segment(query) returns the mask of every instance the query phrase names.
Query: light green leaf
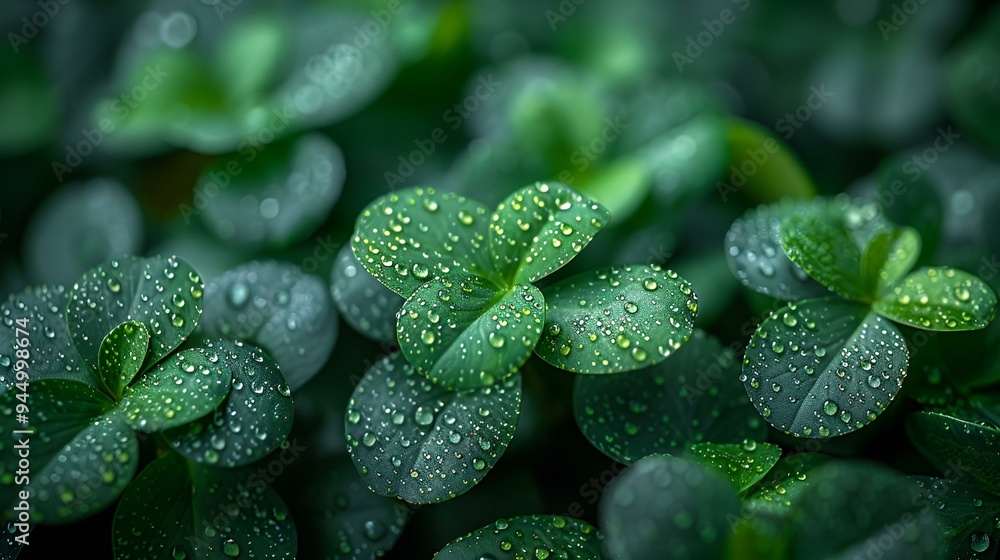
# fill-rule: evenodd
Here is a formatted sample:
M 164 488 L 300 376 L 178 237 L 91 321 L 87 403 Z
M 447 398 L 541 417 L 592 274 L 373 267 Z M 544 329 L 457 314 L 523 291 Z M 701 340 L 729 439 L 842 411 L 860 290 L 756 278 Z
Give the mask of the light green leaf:
M 740 503 L 736 491 L 728 480 L 709 468 L 678 458 L 654 455 L 640 460 L 621 474 L 602 496 L 598 512 L 599 526 L 605 538 L 605 551 L 608 558 L 638 560 L 677 560 L 723 558 L 730 530 L 730 518 L 739 515 Z
M 610 212 L 599 204 L 580 195 L 577 191 L 562 183 L 540 183 L 520 189 L 499 204 L 490 221 L 489 241 L 495 268 L 508 285 L 533 282 L 550 274 L 574 258 L 612 218 Z
M 985 560 L 995 558 L 1000 545 L 1000 498 L 974 486 L 944 479 L 927 477 L 915 477 L 915 482 L 923 493 L 921 505 L 934 506 L 939 526 L 944 536 L 947 558 L 966 558 L 972 560 Z
M 348 449 L 363 480 L 377 494 L 401 498 L 412 503 L 431 503 L 445 501 L 468 491 L 493 467 L 513 437 L 520 409 L 521 393 L 521 376 L 516 374 L 490 387 L 464 392 L 453 392 L 435 384 L 419 374 L 397 353 L 382 360 L 368 370 L 352 396 L 346 414 Z
M 186 424 L 207 414 L 217 407 L 231 390 L 231 376 L 225 362 L 221 362 L 219 354 L 216 350 L 197 348 L 178 352 L 143 375 L 133 384 L 125 389 L 118 407 L 125 419 L 134 429 L 146 432 L 156 432 Z
M 498 290 L 495 285 L 479 278 L 473 277 L 460 281 L 436 278 L 417 289 L 404 304 L 400 311 L 397 327 L 397 335 L 402 353 L 416 370 L 442 386 L 457 390 L 487 387 L 516 373 L 530 356 L 542 333 L 545 317 L 544 302 L 541 292 L 532 285 L 518 285 L 507 291 Z
M 150 336 L 149 349 L 141 370 L 149 369 L 180 345 L 195 328 L 201 313 L 201 301 L 204 286 L 199 276 L 189 264 L 176 257 L 156 257 L 145 259 L 132 257 L 100 266 L 89 271 L 73 286 L 66 313 L 69 332 L 74 345 L 86 364 L 97 370 L 100 345 L 106 336 L 120 324 L 131 321 L 141 322 L 147 327 Z
M 793 303 L 772 313 L 758 327 L 747 347 L 741 376 L 751 400 L 760 412 L 775 428 L 803 437 L 833 437 L 853 431 L 871 422 L 889 405 L 901 386 L 906 372 L 909 353 L 902 335 L 893 325 L 866 306 L 831 297 Z
M 176 451 L 192 461 L 208 465 L 231 468 L 248 464 L 258 460 L 280 445 L 290 431 L 293 420 L 293 406 L 290 389 L 281 374 L 277 364 L 261 350 L 238 341 L 208 341 L 206 351 L 218 357 L 220 365 L 226 369 L 231 377 L 231 389 L 221 404 L 210 413 L 190 423 L 167 431 L 163 434 Z
M 864 292 L 873 299 L 880 297 L 893 287 L 903 276 L 907 274 L 919 258 L 921 250 L 921 239 L 916 230 L 908 227 L 891 227 L 874 235 L 865 247 L 861 259 L 861 275 Z
M 621 156 L 596 170 L 590 175 L 573 185 L 581 195 L 593 200 L 607 209 L 610 215 L 625 218 L 633 214 L 647 197 L 652 186 L 652 174 L 648 163 L 637 155 Z
M 551 515 L 532 515 L 499 520 L 451 542 L 433 557 L 443 560 L 481 560 L 485 558 L 513 558 L 601 560 L 601 536 L 596 529 L 585 522 L 573 518 Z
M 183 558 L 193 560 L 230 560 L 234 558 L 266 558 L 278 560 L 292 560 L 296 557 L 297 538 L 294 524 L 284 503 L 270 485 L 258 482 L 260 475 L 251 470 L 216 469 L 185 462 L 180 456 L 171 453 L 156 460 L 144 469 L 126 491 L 115 512 L 112 535 L 116 560 L 144 560 L 152 558 Z
M 535 351 L 538 355 L 554 366 L 578 373 L 598 374 L 623 372 L 648 367 L 662 361 L 690 337 L 697 311 L 697 298 L 688 282 L 673 272 L 654 265 L 640 265 L 609 268 L 580 274 L 548 287 L 543 291 L 546 304 L 546 329 Z
M 42 286 L 11 295 L 0 307 L 0 313 L 3 323 L 0 327 L 0 392 L 7 390 L 17 382 L 16 366 L 23 371 L 25 367 L 19 367 L 16 352 L 19 346 L 18 339 L 28 338 L 28 374 L 33 381 L 50 378 L 70 379 L 96 387 L 101 383 L 83 361 L 72 344 L 66 324 L 65 310 L 69 293 L 61 286 Z
M 754 122 L 740 119 L 732 119 L 728 134 L 730 159 L 728 168 L 730 172 L 723 185 L 719 187 L 720 194 L 742 192 L 752 200 L 767 203 L 777 201 L 785 197 L 807 199 L 815 196 L 816 190 L 811 178 L 789 146 L 775 137 L 771 131 Z
M 764 440 L 768 428 L 747 399 L 746 392 L 738 380 L 739 363 L 733 354 L 716 339 L 697 329 L 690 340 L 668 359 L 655 366 L 633 372 L 610 375 L 581 375 L 576 377 L 573 394 L 574 415 L 581 432 L 598 449 L 613 459 L 627 464 L 654 453 L 678 455 L 690 444 L 705 442 L 738 443 L 745 439 Z
M 433 188 L 412 188 L 384 195 L 367 206 L 358 217 L 352 247 L 356 257 L 369 273 L 402 297 L 407 298 L 426 281 L 436 277 L 459 277 L 478 276 L 489 279 L 496 277 L 488 249 L 488 210 L 481 204 L 452 193 L 437 194 Z
M 779 226 L 782 248 L 793 263 L 806 271 L 808 275 L 827 288 L 850 299 L 863 300 L 867 297 L 861 273 L 862 254 L 860 247 L 844 226 L 844 217 L 835 203 L 829 206 L 819 205 L 783 217 Z
M 27 486 L 31 496 L 30 503 L 33 521 L 55 524 L 75 522 L 91 516 L 114 502 L 127 485 L 136 471 L 138 460 L 138 445 L 133 432 L 114 407 L 114 403 L 96 388 L 70 379 L 43 379 L 31 383 L 27 399 L 28 425 L 19 421 L 17 405 L 24 405 L 17 397 L 18 391 L 12 390 L 0 395 L 0 427 L 4 436 L 0 442 L 0 503 L 8 513 L 19 499 L 17 494 Z M 30 469 L 27 478 L 18 474 L 21 449 L 28 449 L 30 453 Z M 33 433 L 15 433 L 15 430 L 33 430 Z
M 801 268 L 791 261 L 782 250 L 780 234 L 781 219 L 809 207 L 813 202 L 786 202 L 762 205 L 747 211 L 744 215 L 733 222 L 725 237 L 726 253 L 730 268 L 740 283 L 749 288 L 774 298 L 793 301 L 829 294 L 825 287 L 814 280 Z
M 777 445 L 756 442 L 748 439 L 741 443 L 735 444 L 703 443 L 692 444 L 688 447 L 684 458 L 695 461 L 707 467 L 714 469 L 734 483 L 739 492 L 743 493 L 766 476 L 779 459 L 782 451 Z
M 985 328 L 996 315 L 997 298 L 992 289 L 977 277 L 961 270 L 945 267 L 929 267 L 912 272 L 888 294 L 874 303 L 874 309 L 880 314 L 897 322 L 918 328 L 936 331 L 950 331 L 971 330 Z
M 921 507 L 919 487 L 912 480 L 904 478 L 878 465 L 831 462 L 815 470 L 810 484 L 803 490 L 790 511 L 791 529 L 791 560 L 814 560 L 818 558 L 847 559 L 870 557 L 873 542 L 884 560 L 936 559 L 940 539 L 933 508 Z M 878 544 L 889 542 L 890 546 Z
M 98 361 L 98 367 L 103 383 L 113 397 L 117 399 L 121 396 L 123 388 L 129 384 L 139 371 L 140 367 L 144 360 L 148 348 L 150 337 L 146 326 L 142 323 L 131 321 L 122 324 L 115 328 L 106 336 L 101 344 Z
M 907 418 L 906 431 L 916 448 L 949 479 L 968 476 L 984 489 L 1000 496 L 1000 429 L 985 422 L 978 423 L 937 412 L 920 412 L 912 414 Z

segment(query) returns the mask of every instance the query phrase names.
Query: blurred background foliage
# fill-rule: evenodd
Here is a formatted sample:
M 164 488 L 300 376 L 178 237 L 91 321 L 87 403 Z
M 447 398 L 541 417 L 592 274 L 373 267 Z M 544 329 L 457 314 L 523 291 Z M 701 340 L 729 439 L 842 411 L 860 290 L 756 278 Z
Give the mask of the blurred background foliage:
M 389 190 L 424 184 L 461 192 L 492 206 L 513 190 L 538 180 L 561 180 L 610 207 L 614 222 L 569 268 L 574 271 L 621 263 L 664 263 L 692 282 L 700 300 L 698 325 L 740 349 L 770 301 L 741 289 L 727 269 L 721 241 L 731 221 L 758 202 L 843 192 L 880 202 L 893 219 L 920 229 L 926 242 L 921 260 L 965 268 L 999 289 L 1000 132 L 1000 10 L 987 1 L 841 0 L 820 3 L 785 0 L 543 0 L 299 0 L 277 3 L 234 0 L 51 1 L 0 4 L 0 25 L 9 44 L 0 49 L 0 288 L 6 295 L 32 284 L 68 284 L 90 267 L 120 254 L 180 254 L 210 282 L 251 259 L 291 262 L 333 287 L 332 296 L 348 324 L 319 374 L 298 394 L 293 434 L 308 450 L 276 483 L 299 523 L 301 558 L 316 558 L 367 539 L 373 549 L 399 539 L 389 558 L 428 557 L 445 543 L 496 519 L 529 513 L 573 513 L 593 522 L 598 495 L 619 468 L 585 442 L 573 422 L 570 401 L 572 378 L 534 359 L 526 366 L 523 410 L 515 442 L 497 468 L 473 491 L 443 505 L 405 510 L 360 488 L 345 452 L 343 414 L 351 389 L 366 368 L 395 343 L 378 310 L 400 305 L 375 287 L 353 284 L 349 254 L 340 255 L 362 206 Z M 915 401 L 944 403 L 1000 380 L 1000 330 L 995 326 L 982 332 L 943 336 L 922 344 L 904 398 L 870 429 L 822 444 L 825 453 L 871 457 L 910 474 L 934 472 L 898 434 L 898 419 Z M 42 559 L 75 547 L 76 534 L 102 557 L 110 556 L 109 511 L 71 528 L 41 528 L 25 557 Z M 381 511 L 377 517 L 347 507 L 349 499 Z M 796 442 L 774 433 L 772 439 L 794 448 Z

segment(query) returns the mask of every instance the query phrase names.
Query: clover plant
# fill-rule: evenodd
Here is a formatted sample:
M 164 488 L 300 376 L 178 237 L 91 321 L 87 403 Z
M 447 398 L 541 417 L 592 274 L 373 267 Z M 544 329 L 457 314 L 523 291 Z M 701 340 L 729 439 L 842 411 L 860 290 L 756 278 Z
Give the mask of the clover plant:
M 0 424 L 4 431 L 0 469 L 0 498 L 9 516 L 26 491 L 31 500 L 31 522 L 66 524 L 90 517 L 119 499 L 112 532 L 116 558 L 215 558 L 241 551 L 252 556 L 288 557 L 296 550 L 295 528 L 280 497 L 267 485 L 253 485 L 244 468 L 282 445 L 293 423 L 290 390 L 274 361 L 260 350 L 239 341 L 206 340 L 197 345 L 184 344 L 200 322 L 205 287 L 199 275 L 187 262 L 175 257 L 133 258 L 116 259 L 90 270 L 68 290 L 60 286 L 41 286 L 14 296 L 1 307 L 5 327 L 0 333 L 3 392 L 0 396 Z M 140 441 L 151 444 L 156 457 L 136 476 L 145 453 Z M 18 447 L 30 446 L 30 472 L 19 466 Z M 223 520 L 215 519 L 220 509 L 226 512 Z
M 440 194 L 430 188 L 414 188 L 383 196 L 366 207 L 358 218 L 352 242 L 354 254 L 369 273 L 405 300 L 398 312 L 396 332 L 401 350 L 371 367 L 356 388 L 346 414 L 349 449 L 362 478 L 377 493 L 416 503 L 442 502 L 463 493 L 479 482 L 509 445 L 517 425 L 522 391 L 520 370 L 533 352 L 554 366 L 577 373 L 599 376 L 644 368 L 664 361 L 691 335 L 698 302 L 688 282 L 656 265 L 619 266 L 579 274 L 539 289 L 533 284 L 571 261 L 611 219 L 609 211 L 561 183 L 537 183 L 514 192 L 491 212 L 479 203 L 455 194 Z
M 950 267 L 926 267 L 910 271 L 920 254 L 921 238 L 914 228 L 897 226 L 885 219 L 873 205 L 857 206 L 840 198 L 757 207 L 734 222 L 726 237 L 726 250 L 734 273 L 745 286 L 789 303 L 769 313 L 748 342 L 740 378 L 758 411 L 774 427 L 800 437 L 831 437 L 854 431 L 872 422 L 886 409 L 904 383 L 910 352 L 897 324 L 933 331 L 956 331 L 982 329 L 995 317 L 997 299 L 990 287 L 973 274 Z

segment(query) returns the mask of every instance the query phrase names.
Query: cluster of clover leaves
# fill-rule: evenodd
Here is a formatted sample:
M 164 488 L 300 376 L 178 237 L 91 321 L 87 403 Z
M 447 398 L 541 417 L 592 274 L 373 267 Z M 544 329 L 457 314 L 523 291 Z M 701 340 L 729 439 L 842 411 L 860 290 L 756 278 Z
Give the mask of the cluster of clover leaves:
M 521 403 L 521 367 L 533 352 L 558 368 L 595 376 L 638 369 L 660 363 L 690 337 L 698 303 L 688 281 L 655 265 L 617 266 L 577 275 L 540 289 L 532 285 L 572 260 L 611 219 L 608 210 L 560 183 L 540 183 L 515 191 L 491 212 L 481 204 L 458 195 L 421 187 L 397 192 L 376 199 L 359 216 L 352 245 L 356 258 L 372 276 L 406 300 L 397 314 L 397 334 L 400 350 L 370 368 L 356 388 L 345 415 L 350 455 L 363 479 L 374 492 L 416 503 L 433 503 L 459 496 L 480 481 L 508 446 L 516 428 Z
M 741 378 L 757 410 L 776 428 L 801 437 L 831 437 L 854 431 L 875 420 L 885 410 L 903 384 L 909 360 L 908 344 L 894 322 L 918 329 L 937 331 L 961 331 L 985 328 L 995 316 L 997 299 L 991 288 L 973 274 L 949 267 L 925 267 L 911 271 L 921 253 L 921 236 L 914 228 L 893 225 L 872 205 L 860 206 L 843 197 L 758 207 L 734 222 L 725 240 L 730 266 L 744 286 L 789 302 L 773 312 L 758 326 L 747 346 Z
M 359 217 L 352 247 L 358 262 L 401 299 L 380 295 L 372 308 L 403 300 L 395 327 L 401 350 L 371 367 L 355 390 L 345 416 L 349 450 L 360 475 L 374 492 L 416 503 L 440 502 L 466 492 L 493 466 L 513 436 L 519 410 L 520 368 L 532 351 L 552 365 L 577 373 L 572 403 L 580 430 L 597 449 L 630 467 L 602 497 L 598 513 L 601 530 L 567 516 L 533 515 L 502 519 L 454 541 L 437 554 L 443 558 L 805 558 L 864 549 L 877 531 L 889 531 L 892 558 L 936 558 L 941 551 L 939 521 L 953 540 L 981 551 L 990 546 L 978 505 L 998 505 L 994 462 L 983 454 L 1000 444 L 1000 431 L 978 424 L 964 433 L 979 440 L 974 452 L 948 439 L 960 420 L 937 413 L 917 413 L 910 425 L 920 425 L 917 445 L 938 465 L 957 457 L 971 461 L 978 487 L 948 485 L 944 479 L 905 479 L 880 466 L 834 461 L 828 456 L 766 444 L 767 423 L 797 436 L 832 437 L 862 427 L 883 411 L 899 388 L 909 360 L 906 342 L 888 318 L 917 328 L 947 330 L 982 328 L 992 319 L 996 301 L 990 289 L 970 274 L 948 268 L 928 268 L 909 273 L 921 248 L 917 232 L 891 224 L 873 208 L 855 206 L 844 199 L 775 204 L 752 210 L 734 223 L 726 241 L 731 267 L 743 284 L 789 303 L 768 316 L 753 336 L 742 362 L 717 339 L 691 326 L 698 305 L 688 283 L 659 267 L 617 267 L 576 276 L 537 290 L 530 284 L 569 261 L 609 219 L 608 212 L 561 184 L 530 185 L 514 193 L 493 212 L 459 196 L 416 188 L 376 199 Z M 378 339 L 378 313 L 358 308 L 344 316 Z
M 20 521 L 18 504 L 30 503 L 31 523 L 69 524 L 99 512 L 120 497 L 112 529 L 115 558 L 218 558 L 244 556 L 294 558 L 297 543 L 295 529 L 283 501 L 267 484 L 254 484 L 253 472 L 244 467 L 283 445 L 292 423 L 293 409 L 289 388 L 274 361 L 258 348 L 233 340 L 202 340 L 197 347 L 183 345 L 198 324 L 202 312 L 203 282 L 195 270 L 180 258 L 122 258 L 88 271 L 68 290 L 60 286 L 29 288 L 3 304 L 0 337 L 0 501 L 8 521 Z M 143 448 L 139 442 L 152 440 L 156 457 L 136 476 Z M 29 448 L 27 460 L 19 450 Z

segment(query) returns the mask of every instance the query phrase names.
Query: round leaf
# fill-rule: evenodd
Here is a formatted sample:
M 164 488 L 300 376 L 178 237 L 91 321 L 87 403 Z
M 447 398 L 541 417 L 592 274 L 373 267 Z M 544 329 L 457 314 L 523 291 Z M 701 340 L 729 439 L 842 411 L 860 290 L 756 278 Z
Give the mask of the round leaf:
M 601 560 L 601 537 L 597 530 L 585 522 L 576 519 L 552 515 L 532 515 L 499 520 L 451 542 L 433 557 L 443 560 L 481 560 L 485 558 L 500 560 L 511 560 L 523 558 L 554 558 L 572 560 Z
M 545 315 L 542 294 L 532 285 L 518 285 L 507 291 L 501 291 L 487 281 L 474 277 L 461 281 L 437 278 L 423 285 L 414 292 L 401 308 L 397 326 L 397 335 L 402 353 L 416 370 L 442 386 L 457 390 L 487 387 L 516 373 L 530 356 L 542 333 Z
M 425 282 L 434 277 L 455 275 L 460 277 L 475 276 L 490 278 L 495 275 L 488 248 L 488 211 L 481 204 L 452 193 L 437 194 L 432 188 L 414 188 L 395 192 L 377 199 L 362 211 L 357 220 L 352 246 L 355 256 L 371 275 L 401 296 L 408 297 Z
M 787 202 L 761 206 L 747 211 L 742 217 L 735 220 L 725 236 L 726 253 L 730 268 L 741 284 L 756 291 L 775 298 L 792 301 L 825 295 L 829 292 L 824 286 L 818 283 L 786 256 L 781 247 L 780 232 L 781 218 L 794 213 L 809 203 L 792 203 Z
M 607 557 L 625 560 L 656 560 L 706 558 L 723 558 L 730 529 L 729 519 L 740 512 L 740 503 L 733 485 L 720 475 L 696 463 L 672 457 L 654 455 L 640 460 L 620 475 L 602 496 L 598 509 L 599 526 L 605 538 L 605 549 Z
M 132 257 L 120 261 L 116 260 L 88 271 L 73 287 L 66 312 L 69 333 L 75 347 L 86 363 L 96 370 L 100 346 L 106 336 L 117 326 L 128 321 L 143 322 L 150 333 L 149 349 L 142 367 L 143 371 L 162 359 L 181 344 L 196 326 L 200 316 L 203 287 L 201 279 L 191 266 L 177 257 L 158 257 L 143 259 Z
M 117 180 L 98 178 L 84 183 L 70 183 L 58 191 L 43 204 L 32 218 L 25 232 L 25 263 L 31 277 L 40 282 L 54 284 L 70 284 L 91 268 L 121 255 L 134 253 L 142 247 L 143 229 L 143 215 L 134 197 Z
M 134 433 L 114 408 L 114 402 L 95 388 L 69 379 L 45 379 L 31 382 L 27 400 L 30 424 L 19 422 L 16 406 L 22 404 L 13 390 L 0 395 L 0 426 L 3 436 L 0 446 L 0 501 L 8 513 L 19 500 L 18 493 L 25 488 L 23 477 L 17 473 L 21 449 L 30 449 L 29 485 L 31 513 L 34 522 L 70 523 L 89 517 L 112 503 L 126 487 L 136 471 L 139 453 Z M 34 430 L 34 433 L 14 433 L 15 430 Z
M 928 460 L 949 476 L 969 476 L 983 488 L 1000 496 L 1000 429 L 985 423 L 978 423 L 935 412 L 918 412 L 907 417 L 906 431 L 916 447 Z
M 66 323 L 65 312 L 68 294 L 62 286 L 47 287 L 43 286 L 12 295 L 0 307 L 3 323 L 0 327 L 0 392 L 12 387 L 17 380 L 15 369 L 17 359 L 15 352 L 18 348 L 17 339 L 26 337 L 29 341 L 29 376 L 34 381 L 50 378 L 64 378 L 95 386 L 99 383 L 72 345 Z
M 489 241 L 495 268 L 509 284 L 531 283 L 550 274 L 574 258 L 612 218 L 610 212 L 598 203 L 585 198 L 573 189 L 560 183 L 537 183 L 514 192 L 499 204 L 490 221 Z
M 331 141 L 320 134 L 307 134 L 292 141 L 272 143 L 251 160 L 235 156 L 221 159 L 201 175 L 196 186 L 194 203 L 205 226 L 223 241 L 251 247 L 270 246 L 284 246 L 306 238 L 325 220 L 340 195 L 345 177 L 345 166 L 342 151 Z M 238 174 L 231 173 L 234 161 L 243 166 Z
M 864 306 L 833 298 L 821 298 L 792 304 L 773 312 L 758 327 L 747 346 L 741 378 L 752 401 L 759 411 L 775 428 L 803 437 L 833 437 L 853 431 L 871 422 L 887 407 L 902 385 L 907 366 L 909 353 L 901 334 L 891 323 Z
M 310 492 L 300 492 L 296 498 L 286 494 L 295 513 L 303 549 L 320 550 L 329 560 L 377 559 L 390 550 L 400 536 L 408 519 L 408 509 L 404 502 L 374 494 L 361 481 L 358 474 L 349 460 L 342 455 L 335 458 L 325 457 L 315 462 L 305 479 L 298 478 L 291 482 L 294 488 L 309 488 Z M 295 500 L 301 504 L 299 508 L 295 508 Z
M 738 443 L 746 439 L 763 440 L 767 434 L 766 426 L 747 399 L 745 391 L 738 380 L 739 365 L 734 355 L 717 340 L 699 330 L 669 359 L 653 367 L 628 373 L 603 376 L 576 376 L 572 403 L 576 422 L 589 442 L 611 458 L 627 464 L 654 453 L 679 454 L 690 444 L 703 442 Z
M 131 382 L 138 372 L 147 352 L 150 338 L 148 330 L 143 323 L 133 322 L 126 322 L 113 329 L 105 338 L 101 345 L 98 360 L 98 369 L 105 386 L 115 398 L 120 397 L 123 388 Z
M 930 267 L 915 271 L 908 275 L 891 292 L 874 303 L 874 309 L 883 316 L 906 325 L 933 331 L 948 331 L 971 330 L 985 328 L 996 315 L 997 298 L 992 289 L 977 277 L 964 271 L 945 267 Z
M 221 277 L 210 282 L 205 288 L 205 310 L 201 326 L 206 335 L 248 341 L 265 350 L 275 361 L 293 391 L 299 389 L 319 371 L 329 358 L 338 334 L 338 321 L 326 287 L 320 279 L 305 273 L 295 265 L 274 261 L 250 262 L 228 272 Z
M 640 265 L 608 268 L 576 275 L 544 289 L 546 329 L 535 351 L 538 355 L 554 366 L 578 373 L 596 374 L 621 372 L 644 368 L 661 362 L 690 337 L 698 307 L 697 298 L 688 282 L 673 272 L 654 265 Z
M 419 374 L 397 353 L 382 360 L 368 370 L 350 400 L 346 415 L 346 433 L 349 445 L 348 449 L 363 480 L 376 494 L 398 497 L 412 503 L 433 503 L 451 499 L 471 489 L 494 465 L 512 439 L 520 412 L 521 375 L 515 375 L 490 387 L 458 393 L 436 385 Z
M 214 469 L 187 463 L 178 455 L 170 454 L 156 460 L 144 469 L 126 491 L 116 510 L 112 532 L 116 560 L 145 560 L 151 558 L 182 558 L 194 560 L 228 560 L 232 558 L 264 558 L 292 560 L 298 547 L 295 526 L 282 500 L 268 484 L 260 483 L 259 475 L 247 470 Z
M 922 500 L 918 504 L 935 505 L 938 522 L 945 539 L 947 558 L 964 558 L 972 560 L 995 558 L 1000 546 L 1000 498 L 969 485 L 943 479 L 924 477 L 916 477 L 915 482 L 922 491 Z
M 251 463 L 261 458 L 280 445 L 290 431 L 293 420 L 293 405 L 289 388 L 274 361 L 255 348 L 239 342 L 208 342 L 206 352 L 214 352 L 231 376 L 231 389 L 220 405 L 211 413 L 191 423 L 165 432 L 165 436 L 175 450 L 194 462 L 230 468 Z
M 345 321 L 353 328 L 362 334 L 379 342 L 396 343 L 396 315 L 403 304 L 405 300 L 374 278 L 358 261 L 349 245 L 345 245 L 341 249 L 333 266 L 331 286 L 331 292 L 333 300 Z
M 798 498 L 791 512 L 792 537 L 790 558 L 794 560 L 812 560 L 818 558 L 852 559 L 856 557 L 869 558 L 874 542 L 883 560 L 936 559 L 939 536 L 933 509 L 927 507 L 919 508 L 920 490 L 912 480 L 905 479 L 880 466 L 832 462 L 817 469 L 811 482 Z M 892 543 L 887 547 L 881 543 Z
M 739 444 L 700 443 L 689 446 L 685 457 L 715 470 L 733 482 L 741 494 L 766 476 L 769 471 L 779 460 L 782 449 L 776 445 L 765 443 L 757 443 L 753 440 L 746 440 Z
M 209 413 L 218 406 L 230 391 L 231 377 L 225 362 L 221 363 L 218 351 L 198 348 L 178 352 L 143 375 L 133 384 L 125 389 L 119 407 L 125 419 L 134 429 L 147 432 L 156 432 L 186 424 Z

